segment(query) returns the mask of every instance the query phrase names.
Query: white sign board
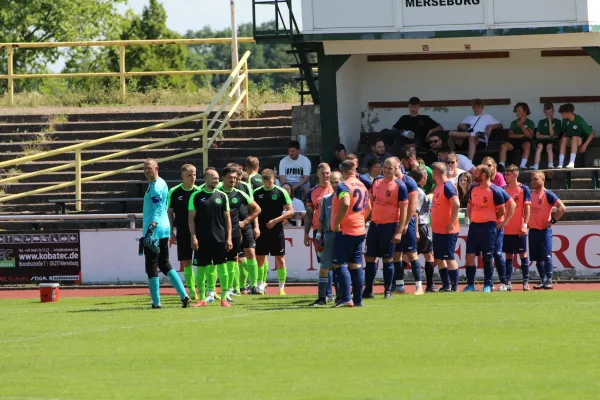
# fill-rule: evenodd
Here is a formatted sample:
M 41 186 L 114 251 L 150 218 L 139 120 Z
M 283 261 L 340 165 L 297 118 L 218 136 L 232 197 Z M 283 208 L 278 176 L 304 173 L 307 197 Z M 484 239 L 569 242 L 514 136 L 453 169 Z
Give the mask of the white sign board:
M 451 25 L 483 25 L 485 22 L 485 15 L 484 11 L 483 0 L 402 0 L 402 19 L 404 27 Z
M 366 28 L 385 29 L 393 29 L 395 25 L 394 11 L 396 0 L 373 0 L 357 2 L 350 2 L 347 0 L 312 0 L 312 9 L 313 25 L 314 29 L 349 28 L 362 29 Z

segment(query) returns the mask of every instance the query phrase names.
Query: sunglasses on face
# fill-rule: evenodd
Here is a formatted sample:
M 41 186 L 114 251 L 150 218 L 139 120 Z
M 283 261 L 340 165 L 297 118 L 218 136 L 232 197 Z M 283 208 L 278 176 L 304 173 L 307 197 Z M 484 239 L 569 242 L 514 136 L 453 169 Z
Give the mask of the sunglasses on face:
M 442 140 L 433 140 L 429 141 L 429 144 L 435 144 L 440 142 Z
M 457 162 L 455 161 L 447 161 L 446 164 L 454 164 Z

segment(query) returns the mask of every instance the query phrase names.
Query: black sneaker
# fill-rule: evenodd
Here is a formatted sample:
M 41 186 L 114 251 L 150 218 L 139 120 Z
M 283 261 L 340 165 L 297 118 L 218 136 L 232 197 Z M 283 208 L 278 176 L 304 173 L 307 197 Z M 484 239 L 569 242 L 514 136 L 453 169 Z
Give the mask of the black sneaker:
M 160 305 L 156 305 L 152 304 L 152 309 L 160 309 L 163 307 L 159 304 Z
M 182 308 L 188 308 L 191 301 L 190 297 L 186 296 L 185 298 L 181 300 L 182 306 Z
M 251 295 L 260 295 L 262 294 L 259 288 L 257 287 L 252 287 L 252 288 L 249 293 Z
M 431 286 L 427 286 L 425 290 L 426 293 L 435 293 L 439 290 L 435 284 Z
M 384 300 L 385 299 L 387 300 L 392 299 L 392 295 L 391 292 L 385 292 L 384 296 Z
M 458 291 L 458 287 L 456 286 L 452 286 L 450 291 L 452 292 L 456 292 Z
M 368 293 L 368 294 L 363 292 L 362 298 L 365 299 L 375 299 L 375 295 L 372 293 Z
M 438 293 L 447 293 L 451 292 L 451 288 L 447 288 L 443 287 L 438 290 Z
M 505 172 L 505 165 L 501 164 L 498 164 L 497 167 L 497 171 L 500 172 Z
M 539 290 L 537 289 L 544 289 L 546 285 L 547 284 L 543 281 L 538 284 L 533 286 L 533 289 Z
M 326 306 L 328 302 L 327 301 L 326 299 L 318 299 L 309 305 L 311 306 L 309 307 L 315 307 Z

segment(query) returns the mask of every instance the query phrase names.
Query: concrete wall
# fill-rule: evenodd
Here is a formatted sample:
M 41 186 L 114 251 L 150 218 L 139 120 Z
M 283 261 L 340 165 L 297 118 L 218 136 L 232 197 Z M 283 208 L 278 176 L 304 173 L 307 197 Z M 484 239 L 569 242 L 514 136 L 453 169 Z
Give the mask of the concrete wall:
M 362 112 L 362 131 L 378 131 L 392 126 L 400 116 L 406 113 L 406 109 L 368 109 L 368 102 L 393 101 L 406 101 L 412 96 L 417 96 L 424 100 L 444 100 L 480 98 L 510 98 L 511 106 L 490 106 L 485 109 L 507 126 L 513 120 L 512 105 L 520 101 L 527 102 L 532 110 L 532 119 L 536 121 L 543 117 L 540 97 L 551 96 L 594 96 L 600 94 L 600 66 L 591 57 L 560 57 L 542 58 L 539 50 L 510 51 L 510 58 L 498 59 L 384 62 L 367 62 L 366 56 L 353 55 L 338 73 L 338 104 L 341 139 L 348 146 L 358 141 L 359 132 L 354 121 Z M 423 109 L 421 113 L 430 115 L 447 128 L 453 129 L 471 111 L 469 106 L 437 109 Z M 575 103 L 576 111 L 585 117 L 595 127 L 600 127 L 600 103 Z

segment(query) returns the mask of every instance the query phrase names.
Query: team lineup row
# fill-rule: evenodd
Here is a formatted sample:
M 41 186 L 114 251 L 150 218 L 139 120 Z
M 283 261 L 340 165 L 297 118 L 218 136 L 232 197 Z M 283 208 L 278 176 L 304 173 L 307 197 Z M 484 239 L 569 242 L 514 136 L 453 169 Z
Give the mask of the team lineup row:
M 435 163 L 432 167 L 435 189 L 429 197 L 421 189 L 427 180 L 427 171 L 420 166 L 409 177 L 401 172 L 399 159 L 392 157 L 384 162 L 383 176 L 371 182 L 357 175 L 357 160 L 345 160 L 334 173 L 325 162 L 318 166 L 317 174 L 319 182 L 310 192 L 306 202 L 305 244 L 314 243 L 320 264 L 318 298 L 312 305 L 325 305 L 333 300 L 334 285 L 337 307 L 361 306 L 363 297 L 372 298 L 377 259 L 382 259 L 385 293 L 383 298 L 390 299 L 393 291 L 404 292 L 402 260 L 411 264 L 416 287 L 415 295 L 423 294 L 419 253 L 425 255 L 426 291 L 435 291 L 433 271 L 436 264 L 442 281 L 442 292 L 456 291 L 458 287 L 458 266 L 454 254 L 459 230 L 458 215 L 460 205 L 455 186 L 447 179 L 445 163 Z M 279 294 L 284 296 L 286 275 L 283 221 L 293 215 L 291 200 L 286 191 L 276 186 L 273 171 L 266 169 L 259 175 L 258 159 L 249 156 L 245 171 L 238 164 L 229 164 L 222 172 L 223 182 L 214 167 L 204 171 L 204 185 L 195 187 L 196 169 L 191 165 L 182 166 L 182 183 L 169 191 L 164 181 L 158 177 L 158 166 L 155 160 L 146 160 L 145 173 L 150 183 L 144 202 L 144 219 L 146 266 L 154 308 L 160 308 L 160 298 L 153 282 L 159 270 L 169 277 L 180 295 L 184 308 L 194 299 L 197 307 L 205 306 L 219 297 L 215 294 L 217 275 L 220 281 L 222 306 L 229 307 L 233 296 L 243 294 L 266 294 L 267 256 L 274 255 L 279 285 Z M 533 193 L 518 181 L 519 168 L 512 166 L 506 169 L 507 186 L 501 189 L 490 182 L 491 172 L 487 166 L 479 165 L 474 175 L 474 183 L 469 190 L 468 214 L 471 221 L 467 241 L 467 285 L 464 291 L 475 291 L 475 257 L 481 253 L 484 269 L 484 292 L 492 291 L 495 260 L 501 291 L 511 290 L 512 254 L 520 254 L 523 268 L 524 290 L 529 290 L 527 240 L 529 235 L 531 261 L 535 261 L 543 281 L 535 287 L 552 289 L 551 225 L 565 213 L 565 207 L 555 195 L 544 187 L 544 173 L 532 173 Z M 168 239 L 177 243 L 178 258 L 184 266 L 184 274 L 191 298 L 187 296 L 181 282 L 177 283 L 168 261 Z M 363 272 L 363 245 L 366 241 L 365 268 Z M 552 207 L 558 210 L 552 218 Z

